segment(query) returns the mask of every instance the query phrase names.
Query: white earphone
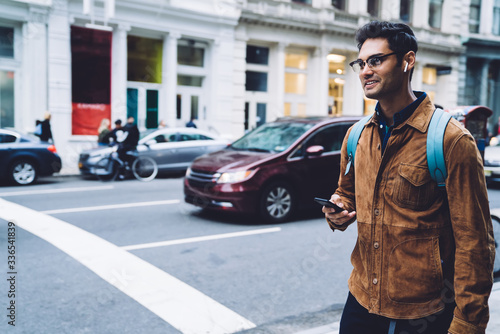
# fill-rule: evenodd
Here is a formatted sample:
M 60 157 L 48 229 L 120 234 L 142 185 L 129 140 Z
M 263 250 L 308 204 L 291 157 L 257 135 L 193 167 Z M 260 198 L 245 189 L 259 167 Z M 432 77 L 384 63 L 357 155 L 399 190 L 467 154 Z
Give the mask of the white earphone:
M 405 67 L 404 71 L 406 74 L 408 66 L 408 62 L 407 61 Z

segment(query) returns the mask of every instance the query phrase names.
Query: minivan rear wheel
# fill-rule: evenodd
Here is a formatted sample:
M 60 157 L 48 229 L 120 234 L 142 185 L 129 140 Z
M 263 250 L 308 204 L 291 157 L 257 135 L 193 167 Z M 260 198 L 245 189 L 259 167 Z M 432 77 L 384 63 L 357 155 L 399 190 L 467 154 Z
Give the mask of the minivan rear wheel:
M 284 182 L 275 182 L 266 187 L 262 193 L 260 200 L 260 208 L 259 208 L 261 216 L 268 222 L 273 223 L 280 223 L 289 220 L 295 210 L 295 203 L 296 199 L 292 187 L 288 184 Z

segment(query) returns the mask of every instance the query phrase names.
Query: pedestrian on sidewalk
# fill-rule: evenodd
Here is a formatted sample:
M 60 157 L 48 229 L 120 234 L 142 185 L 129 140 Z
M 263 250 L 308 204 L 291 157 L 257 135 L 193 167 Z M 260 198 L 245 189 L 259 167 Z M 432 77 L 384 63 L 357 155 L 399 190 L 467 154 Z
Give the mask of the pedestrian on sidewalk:
M 359 139 L 354 164 L 347 155 L 347 134 L 341 150 L 341 171 L 337 189 L 330 199 L 345 210 L 336 214 L 333 209 L 322 207 L 331 229 L 343 231 L 357 219 L 358 238 L 351 259 L 354 268 L 348 281 L 349 293 L 340 324 L 340 334 L 379 333 L 416 333 L 441 334 L 484 333 L 489 317 L 488 300 L 493 282 L 493 264 L 495 249 L 482 161 L 473 137 L 454 119 L 450 119 L 444 134 L 444 154 L 448 176 L 442 189 L 431 177 L 427 164 L 426 142 L 428 126 L 435 108 L 427 93 L 412 90 L 411 79 L 416 62 L 417 41 L 411 28 L 405 24 L 373 21 L 360 28 L 356 34 L 359 52 L 358 59 L 349 64 L 358 75 L 366 97 L 378 100 L 375 113 L 367 123 Z

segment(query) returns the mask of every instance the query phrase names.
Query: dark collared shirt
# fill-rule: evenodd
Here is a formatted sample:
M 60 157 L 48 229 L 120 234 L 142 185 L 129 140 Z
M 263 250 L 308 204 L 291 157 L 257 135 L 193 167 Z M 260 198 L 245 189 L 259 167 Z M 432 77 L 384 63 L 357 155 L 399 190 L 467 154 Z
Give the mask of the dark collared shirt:
M 407 120 L 413 113 L 418 107 L 427 95 L 425 92 L 418 92 L 416 91 L 414 92 L 417 97 L 417 99 L 399 112 L 394 115 L 393 120 L 393 126 L 388 126 L 386 121 L 382 114 L 381 108 L 378 102 L 375 109 L 379 126 L 379 133 L 381 138 L 382 144 L 382 148 L 381 152 L 383 154 L 393 129 Z

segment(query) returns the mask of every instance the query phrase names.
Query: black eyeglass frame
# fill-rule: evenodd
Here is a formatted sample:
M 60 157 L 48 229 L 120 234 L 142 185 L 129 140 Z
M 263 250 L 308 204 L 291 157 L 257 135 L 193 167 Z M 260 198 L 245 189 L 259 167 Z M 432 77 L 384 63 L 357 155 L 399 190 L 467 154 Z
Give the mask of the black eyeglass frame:
M 358 73 L 364 69 L 365 65 L 368 65 L 369 68 L 372 68 L 377 65 L 374 64 L 370 65 L 370 61 L 374 60 L 375 59 L 382 59 L 387 57 L 393 55 L 401 54 L 401 52 L 392 52 L 392 53 L 380 55 L 373 55 L 369 57 L 365 62 L 361 59 L 357 59 L 348 64 L 353 70 L 354 72 Z M 357 71 L 354 67 L 357 63 L 359 69 Z

